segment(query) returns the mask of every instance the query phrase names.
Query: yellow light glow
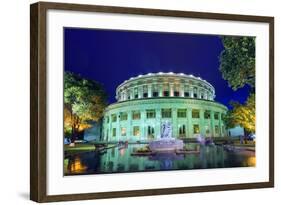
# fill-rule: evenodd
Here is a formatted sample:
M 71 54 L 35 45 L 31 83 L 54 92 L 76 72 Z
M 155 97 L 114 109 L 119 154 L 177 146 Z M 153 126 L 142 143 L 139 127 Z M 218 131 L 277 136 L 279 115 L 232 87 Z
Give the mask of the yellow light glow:
M 70 169 L 71 173 L 83 173 L 88 167 L 82 164 L 82 162 L 80 158 L 79 157 L 75 157 L 74 161 L 75 162 L 71 164 Z

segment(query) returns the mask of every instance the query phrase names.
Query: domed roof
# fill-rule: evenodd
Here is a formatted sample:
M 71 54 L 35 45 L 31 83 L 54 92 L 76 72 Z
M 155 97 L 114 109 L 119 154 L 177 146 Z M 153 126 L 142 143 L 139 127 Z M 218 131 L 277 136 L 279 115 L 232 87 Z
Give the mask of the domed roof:
M 161 87 L 162 86 L 175 86 L 176 89 L 180 89 L 177 87 L 181 87 L 181 91 L 183 92 L 183 87 L 194 87 L 195 89 L 199 89 L 199 91 L 210 97 L 202 97 L 202 98 L 211 100 L 214 98 L 215 94 L 215 90 L 213 86 L 208 82 L 200 77 L 197 77 L 193 75 L 189 75 L 182 73 L 177 73 L 169 72 L 165 73 L 163 72 L 159 72 L 157 73 L 150 73 L 142 75 L 139 75 L 135 77 L 131 77 L 130 79 L 126 80 L 117 87 L 116 92 L 117 100 L 124 99 L 122 100 L 127 100 L 132 99 L 127 95 L 123 93 L 126 92 L 132 92 L 131 90 L 136 88 L 137 86 L 141 89 L 145 88 L 145 90 L 147 86 L 155 86 L 157 85 Z M 122 93 L 127 96 L 123 97 L 119 97 Z M 147 96 L 151 98 L 151 93 Z M 183 94 L 179 96 L 183 96 Z M 175 95 L 170 95 L 173 96 Z

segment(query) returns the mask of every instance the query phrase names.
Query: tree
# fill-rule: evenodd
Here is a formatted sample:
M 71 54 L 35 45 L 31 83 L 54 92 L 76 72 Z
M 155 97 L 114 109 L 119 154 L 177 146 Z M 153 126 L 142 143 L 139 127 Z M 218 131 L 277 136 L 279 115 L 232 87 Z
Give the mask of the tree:
M 78 134 L 82 131 L 90 126 L 89 121 L 98 121 L 102 116 L 105 108 L 107 104 L 106 101 L 107 96 L 102 86 L 98 83 L 92 80 L 85 79 L 80 76 L 70 72 L 65 72 L 64 75 L 64 128 L 65 134 L 70 134 L 72 142 L 74 141 Z
M 232 128 L 238 125 L 239 125 L 244 128 L 246 132 L 250 133 L 254 133 L 255 131 L 255 120 L 256 122 L 255 113 L 255 95 L 256 94 L 252 93 L 244 104 L 240 104 L 239 102 L 231 102 L 233 109 L 228 111 L 227 116 L 226 114 L 225 121 L 226 125 L 228 128 Z
M 255 37 L 239 37 L 223 36 L 222 41 L 224 46 L 224 50 L 220 53 L 220 66 L 219 68 L 222 74 L 223 79 L 227 80 L 230 87 L 234 90 L 236 90 L 243 87 L 247 84 L 253 88 L 255 87 Z

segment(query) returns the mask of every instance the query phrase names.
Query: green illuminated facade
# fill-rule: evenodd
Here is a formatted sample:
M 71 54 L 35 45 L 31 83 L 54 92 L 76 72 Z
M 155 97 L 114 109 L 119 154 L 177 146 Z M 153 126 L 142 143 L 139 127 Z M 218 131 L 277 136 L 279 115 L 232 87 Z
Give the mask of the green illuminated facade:
M 147 141 L 160 138 L 160 128 L 162 122 L 170 121 L 172 124 L 172 129 L 173 137 L 184 139 L 185 138 L 194 138 L 199 135 L 210 137 L 222 137 L 226 136 L 226 130 L 223 120 L 223 116 L 228 109 L 223 105 L 214 101 L 215 95 L 215 89 L 211 84 L 204 80 L 191 75 L 168 73 L 151 73 L 146 75 L 141 75 L 137 77 L 131 78 L 117 87 L 116 94 L 117 102 L 110 105 L 106 108 L 103 124 L 102 135 L 103 140 L 108 141 Z

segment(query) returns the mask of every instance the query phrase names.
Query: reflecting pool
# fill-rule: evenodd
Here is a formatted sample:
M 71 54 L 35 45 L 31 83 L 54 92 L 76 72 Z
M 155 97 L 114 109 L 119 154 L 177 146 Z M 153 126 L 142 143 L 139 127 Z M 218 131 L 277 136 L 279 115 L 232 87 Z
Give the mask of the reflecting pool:
M 103 152 L 94 151 L 92 152 L 82 153 L 69 156 L 64 160 L 65 171 L 65 175 L 86 174 L 124 173 L 125 172 L 153 171 L 168 170 L 185 170 L 196 169 L 219 168 L 244 167 L 255 166 L 255 151 L 240 150 L 238 151 L 224 149 L 224 147 L 215 145 L 211 146 L 201 146 L 194 143 L 187 145 L 193 149 L 195 147 L 199 148 L 200 152 L 191 154 L 161 153 L 149 156 L 132 156 L 131 154 L 137 149 L 144 146 L 143 144 L 130 144 L 126 147 L 117 147 L 109 149 Z

